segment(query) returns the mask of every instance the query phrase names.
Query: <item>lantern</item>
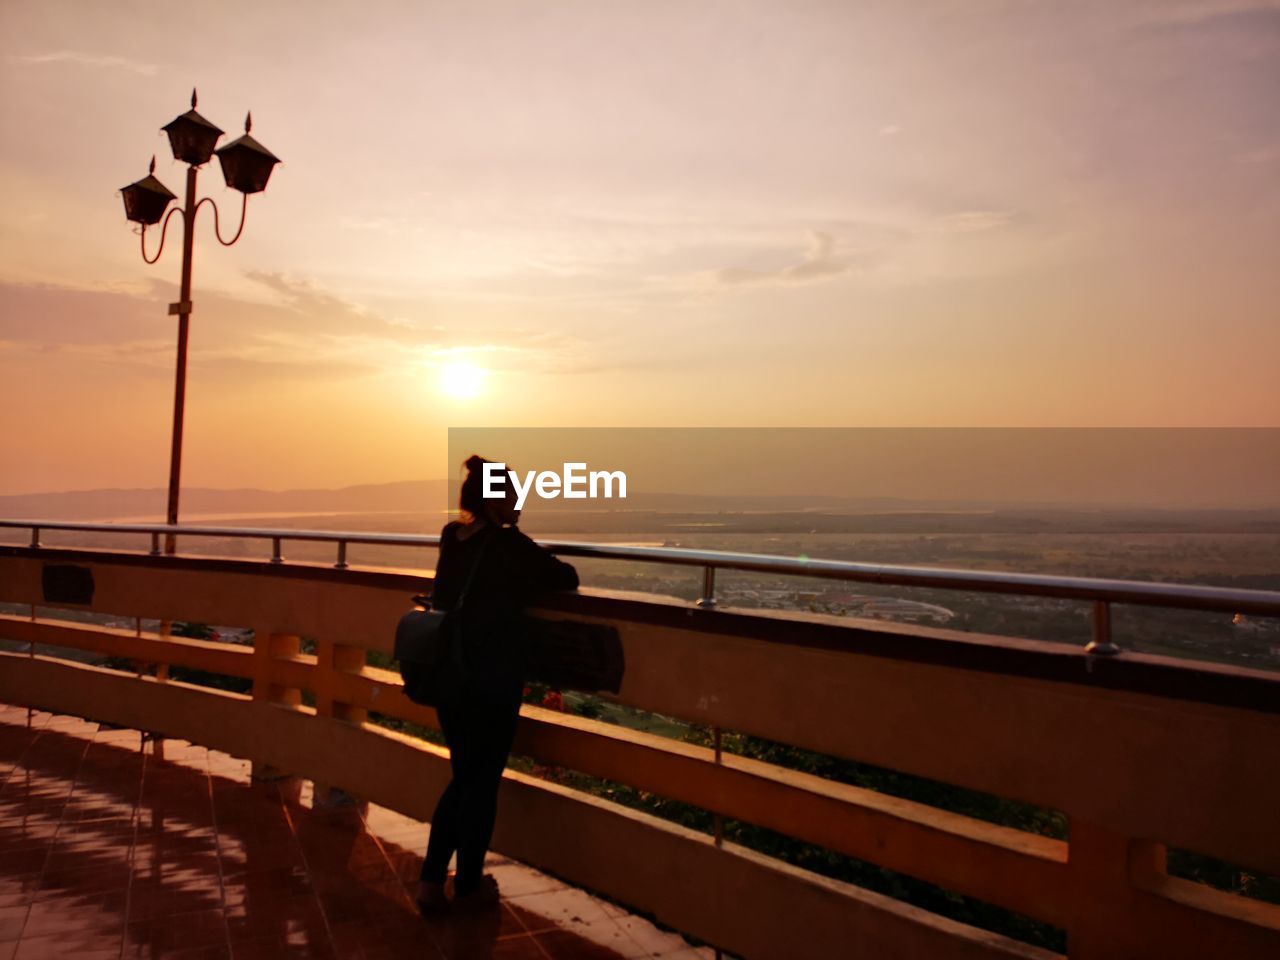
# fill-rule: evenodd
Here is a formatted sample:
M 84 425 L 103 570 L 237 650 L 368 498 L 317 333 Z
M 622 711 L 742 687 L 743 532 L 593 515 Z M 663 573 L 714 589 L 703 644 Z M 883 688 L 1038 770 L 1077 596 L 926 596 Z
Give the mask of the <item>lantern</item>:
M 144 178 L 121 189 L 127 219 L 145 225 L 155 225 L 163 217 L 168 204 L 177 197 L 154 176 L 155 160 L 154 155 L 151 160 L 149 174 Z
M 251 128 L 251 115 L 246 115 L 244 135 L 218 149 L 216 153 L 221 164 L 226 185 L 248 195 L 264 190 L 273 168 L 280 160 L 248 134 Z
M 196 92 L 193 88 L 191 101 L 192 109 L 171 121 L 162 128 L 168 135 L 174 157 L 179 160 L 197 166 L 207 163 L 212 155 L 218 139 L 222 136 L 223 131 L 196 112 L 195 108 L 197 101 Z

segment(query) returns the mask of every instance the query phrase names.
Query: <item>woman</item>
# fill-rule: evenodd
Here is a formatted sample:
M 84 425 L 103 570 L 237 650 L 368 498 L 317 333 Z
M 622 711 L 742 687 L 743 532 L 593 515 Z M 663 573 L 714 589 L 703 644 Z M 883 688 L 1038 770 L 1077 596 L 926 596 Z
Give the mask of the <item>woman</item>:
M 436 609 L 457 611 L 450 627 L 452 654 L 444 676 L 437 712 L 450 757 L 452 777 L 436 806 L 416 899 L 424 914 L 448 906 L 444 886 L 451 857 L 457 852 L 454 905 L 474 907 L 498 902 L 497 880 L 482 870 L 495 822 L 498 790 L 514 737 L 524 683 L 524 661 L 519 616 L 522 608 L 545 591 L 577 589 L 578 577 L 575 569 L 538 546 L 516 527 L 519 517 L 513 485 L 504 477 L 505 499 L 484 498 L 483 457 L 469 457 L 459 502 L 464 520 L 449 523 L 443 528 L 431 603 Z

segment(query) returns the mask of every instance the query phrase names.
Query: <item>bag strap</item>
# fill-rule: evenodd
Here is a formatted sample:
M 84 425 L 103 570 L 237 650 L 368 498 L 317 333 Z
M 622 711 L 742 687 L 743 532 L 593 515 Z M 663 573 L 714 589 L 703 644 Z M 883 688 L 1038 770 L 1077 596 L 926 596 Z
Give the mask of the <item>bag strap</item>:
M 482 535 L 484 538 L 457 599 L 453 607 L 455 611 L 461 609 L 488 547 L 495 534 L 492 529 Z

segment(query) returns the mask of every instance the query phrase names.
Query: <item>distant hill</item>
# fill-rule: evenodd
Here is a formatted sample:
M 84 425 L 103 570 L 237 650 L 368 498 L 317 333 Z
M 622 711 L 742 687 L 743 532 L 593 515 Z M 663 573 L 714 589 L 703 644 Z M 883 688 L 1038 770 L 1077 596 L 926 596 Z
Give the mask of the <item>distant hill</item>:
M 351 486 L 335 489 L 301 489 L 274 491 L 250 488 L 234 489 L 191 488 L 182 490 L 180 506 L 181 516 L 209 514 L 250 514 L 404 512 L 442 510 L 446 502 L 447 480 L 425 480 Z M 0 518 L 11 519 L 89 520 L 95 519 L 147 518 L 157 522 L 164 520 L 168 491 L 163 488 L 146 489 L 104 489 L 0 496 Z
M 848 497 L 801 495 L 714 495 L 652 492 L 633 494 L 624 500 L 567 503 L 561 500 L 535 502 L 525 516 L 530 530 L 675 530 L 696 527 L 713 518 L 721 530 L 805 530 L 882 532 L 961 531 L 1131 531 L 1168 532 L 1210 529 L 1260 533 L 1280 531 L 1280 509 L 1170 509 L 1131 504 L 1098 505 L 925 500 L 885 497 Z M 227 518 L 384 514 L 417 515 L 439 514 L 451 500 L 448 480 L 441 479 L 358 485 L 339 488 L 282 490 L 190 488 L 182 492 L 181 516 L 187 523 L 208 516 Z M 163 521 L 167 490 L 151 489 L 105 489 L 0 496 L 0 519 Z
M 443 479 L 358 485 L 332 489 L 296 489 L 286 490 L 190 488 L 182 490 L 180 516 L 328 513 L 410 513 L 443 510 L 449 501 L 448 481 Z M 929 501 L 887 497 L 844 497 L 824 495 L 716 495 L 661 492 L 636 493 L 623 500 L 568 504 L 561 500 L 536 503 L 536 513 L 626 513 L 636 511 L 718 512 L 722 511 L 807 512 L 874 514 L 922 511 L 987 511 L 1017 507 L 1045 507 L 1051 505 L 961 501 Z M 93 520 L 137 519 L 158 522 L 164 519 L 167 491 L 163 488 L 140 489 L 102 489 L 0 496 L 0 519 Z

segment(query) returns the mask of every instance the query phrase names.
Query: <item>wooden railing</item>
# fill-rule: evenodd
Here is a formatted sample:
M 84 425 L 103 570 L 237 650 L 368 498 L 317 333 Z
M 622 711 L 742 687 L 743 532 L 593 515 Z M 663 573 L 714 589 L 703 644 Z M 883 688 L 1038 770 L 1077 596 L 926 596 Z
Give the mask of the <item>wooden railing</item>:
M 730 754 L 552 710 L 525 706 L 515 752 L 551 764 L 632 786 L 890 869 L 1064 929 L 1070 957 L 1268 957 L 1280 955 L 1280 908 L 1167 875 L 1165 846 L 1180 847 L 1269 874 L 1280 874 L 1280 678 L 1270 674 L 1131 654 L 1106 659 L 1058 645 L 815 615 L 700 608 L 649 596 L 585 590 L 547 603 L 538 616 L 610 625 L 618 630 L 626 663 L 618 703 L 1062 811 L 1069 823 L 1069 840 L 1060 841 Z M 406 700 L 396 674 L 367 665 L 368 651 L 389 652 L 394 624 L 425 580 L 412 573 L 63 549 L 0 546 L 0 602 L 25 605 L 26 613 L 0 616 L 0 636 L 30 648 L 0 654 L 0 701 L 65 712 L 203 743 L 425 819 L 449 774 L 440 748 L 367 722 L 369 711 L 434 727 L 434 712 Z M 959 923 L 549 781 L 508 770 L 495 846 L 743 957 L 1048 957 L 1052 953 Z M 56 605 L 114 615 L 253 627 L 253 647 L 175 637 L 36 615 Z M 248 680 L 253 690 L 244 695 L 40 654 L 35 645 L 80 649 L 135 663 L 191 668 Z M 71 580 L 93 590 L 77 604 L 49 600 L 61 567 L 80 568 Z M 315 640 L 315 654 L 301 654 L 301 637 Z

